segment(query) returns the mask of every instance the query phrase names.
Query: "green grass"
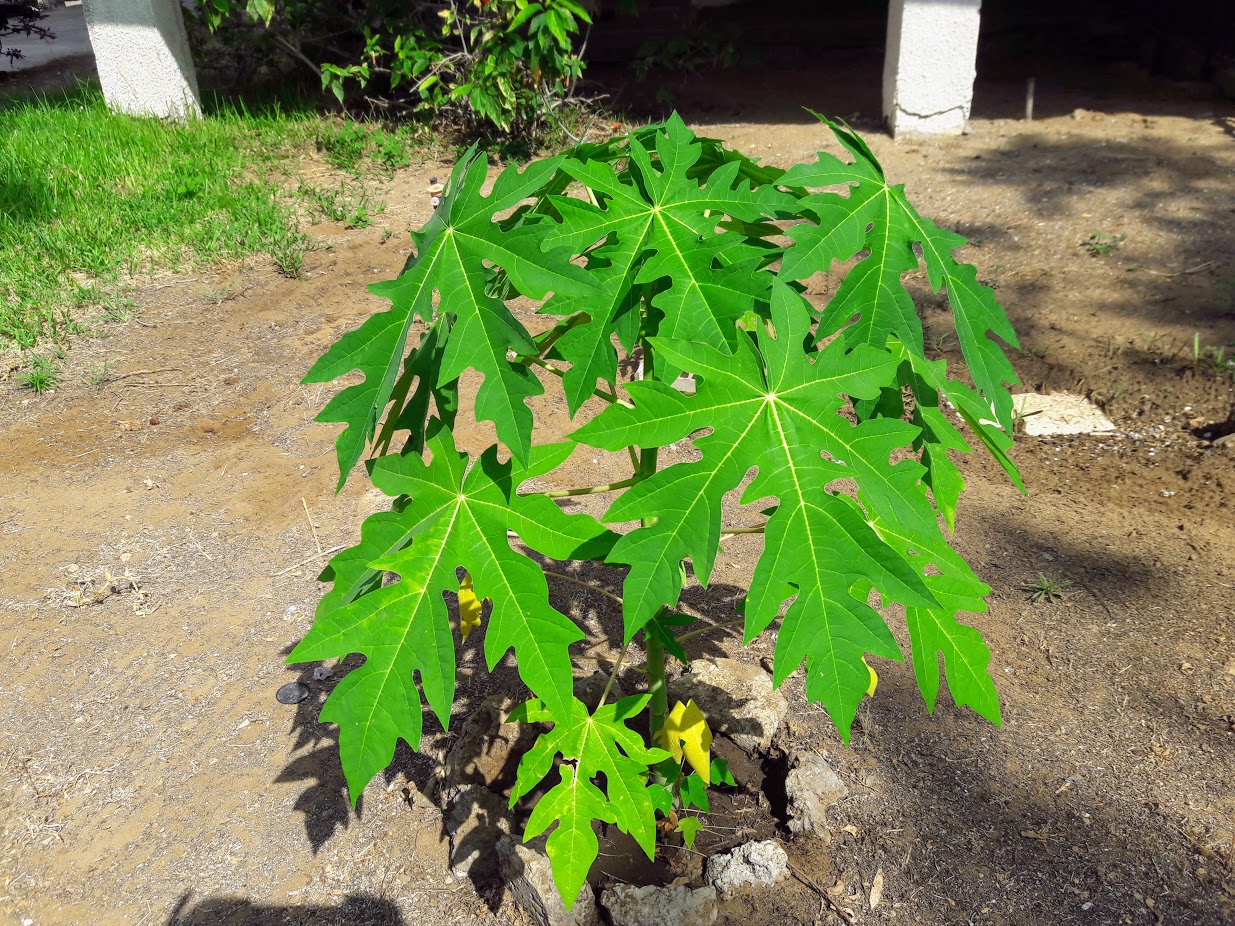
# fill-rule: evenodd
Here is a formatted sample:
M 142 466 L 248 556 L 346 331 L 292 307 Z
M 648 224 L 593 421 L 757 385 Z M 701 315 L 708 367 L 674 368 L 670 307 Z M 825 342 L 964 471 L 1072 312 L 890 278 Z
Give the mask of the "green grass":
M 100 305 L 108 317 L 123 318 L 127 310 L 119 285 L 127 278 L 158 270 L 202 266 L 254 254 L 266 254 L 290 277 L 298 274 L 309 242 L 299 229 L 294 208 L 279 176 L 293 151 L 313 147 L 322 122 L 319 117 L 271 110 L 257 114 L 226 106 L 216 107 L 206 118 L 181 125 L 109 113 L 97 89 L 83 87 L 70 93 L 0 102 L 0 346 L 27 348 L 80 331 L 80 309 Z

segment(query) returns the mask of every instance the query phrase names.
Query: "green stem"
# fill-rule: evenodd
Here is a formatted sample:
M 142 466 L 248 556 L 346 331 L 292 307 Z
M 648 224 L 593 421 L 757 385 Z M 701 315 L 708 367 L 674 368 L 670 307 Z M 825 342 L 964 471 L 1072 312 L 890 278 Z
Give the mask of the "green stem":
M 549 491 L 542 493 L 547 498 L 559 498 L 575 496 L 582 496 L 607 492 L 629 487 L 639 481 L 637 475 L 627 479 L 604 485 Z
M 649 729 L 654 742 L 665 725 L 668 712 L 668 697 L 666 681 L 666 656 L 664 646 L 656 636 L 645 629 L 644 636 L 647 658 L 648 689 L 650 696 L 649 708 L 650 712 L 650 724 Z
M 604 589 L 585 581 L 573 577 L 568 575 L 548 570 L 544 570 L 544 575 L 556 578 L 581 587 L 608 598 L 614 601 L 620 605 L 623 602 L 621 597 Z
M 730 535 L 753 534 L 760 534 L 765 532 L 765 525 L 739 528 L 722 529 L 721 536 Z
M 621 648 L 597 705 L 597 709 L 603 706 L 606 702 L 615 680 L 626 656 L 630 644 L 629 641 Z
M 645 628 L 644 633 L 650 701 L 650 732 L 653 742 L 665 724 L 668 712 L 668 697 L 666 681 L 667 657 L 663 643 Z M 654 475 L 657 470 L 659 447 L 640 449 L 638 473 L 640 480 Z M 645 379 L 654 379 L 654 353 L 651 345 L 646 339 L 642 339 L 643 359 L 643 375 Z M 641 523 L 645 527 L 649 527 L 652 519 L 644 518 Z
M 523 358 L 523 359 L 552 373 L 560 378 L 564 378 L 564 371 L 559 369 L 551 364 L 538 357 Z M 618 401 L 613 397 L 608 394 L 597 389 L 594 389 L 592 394 L 612 404 Z

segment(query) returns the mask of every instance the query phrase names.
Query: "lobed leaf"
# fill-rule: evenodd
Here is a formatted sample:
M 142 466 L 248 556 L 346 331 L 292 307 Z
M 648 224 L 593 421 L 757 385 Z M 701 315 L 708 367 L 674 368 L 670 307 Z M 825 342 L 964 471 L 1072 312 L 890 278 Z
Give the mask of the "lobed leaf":
M 664 750 L 646 747 L 640 735 L 628 727 L 628 722 L 646 706 L 649 695 L 627 697 L 615 703 L 601 705 L 592 713 L 577 699 L 564 712 L 535 700 L 524 705 L 517 718 L 530 722 L 553 722 L 552 730 L 542 735 L 520 761 L 510 806 L 549 776 L 559 755 L 564 761 L 557 766 L 562 779 L 535 805 L 523 838 L 528 841 L 558 823 L 546 845 L 555 881 L 568 910 L 572 906 L 597 855 L 598 845 L 592 826 L 593 821 L 613 823 L 632 837 L 651 860 L 655 850 L 655 811 L 653 795 L 647 784 L 648 767 L 669 757 Z M 595 782 L 603 774 L 604 792 Z
M 513 207 L 547 183 L 560 166 L 561 157 L 536 161 L 521 173 L 513 166 L 500 173 L 489 196 L 480 193 L 487 176 L 487 159 L 473 148 L 457 164 L 440 205 L 424 228 L 412 234 L 414 250 L 398 279 L 369 286 L 372 294 L 391 300 L 391 309 L 376 314 L 331 347 L 302 380 L 306 383 L 327 382 L 356 369 L 364 375 L 363 382 L 346 387 L 328 403 L 316 420 L 346 424 L 336 443 L 341 486 L 375 434 L 398 379 L 412 323 L 417 316 L 432 324 L 437 312 L 451 317 L 452 327 L 438 335 L 446 343 L 436 377 L 448 384 L 470 367 L 485 376 L 476 400 L 476 419 L 494 421 L 499 438 L 521 460 L 528 458 L 533 422 L 525 401 L 544 389 L 526 366 L 508 360 L 508 349 L 524 355 L 536 352 L 530 335 L 501 300 L 489 292 L 493 266 L 500 267 L 517 291 L 532 298 L 543 298 L 551 291 L 580 294 L 591 290 L 594 284 L 582 269 L 572 266 L 563 250 L 542 251 L 535 221 L 504 229 L 492 217 Z
M 340 726 L 340 752 L 353 803 L 371 777 L 389 764 L 399 737 L 417 749 L 421 731 L 421 704 L 412 674 L 418 675 L 425 698 L 444 727 L 448 726 L 455 682 L 455 647 L 443 592 L 460 591 L 459 567 L 468 571 L 475 600 L 492 599 L 494 606 L 485 631 L 485 654 L 490 670 L 513 647 L 521 678 L 534 693 L 560 715 L 568 716 L 573 695 L 569 646 L 584 636 L 569 618 L 549 606 L 547 582 L 539 564 L 511 548 L 506 530 L 514 530 L 526 544 L 556 557 L 602 553 L 616 538 L 587 514 L 568 515 L 547 498 L 517 495 L 518 484 L 549 471 L 570 455 L 570 444 L 533 448 L 527 466 L 512 460 L 502 464 L 492 447 L 469 467 L 469 456 L 456 450 L 450 432 L 440 428 L 428 441 L 430 463 L 413 453 L 382 457 L 372 468 L 373 482 L 388 495 L 408 498 L 401 510 L 372 515 L 363 525 L 361 545 L 336 555 L 329 566 L 337 587 L 320 602 L 312 629 L 288 657 L 290 663 L 363 653 L 366 663 L 349 673 L 327 700 L 320 719 Z M 385 586 L 371 577 L 387 570 L 399 579 Z

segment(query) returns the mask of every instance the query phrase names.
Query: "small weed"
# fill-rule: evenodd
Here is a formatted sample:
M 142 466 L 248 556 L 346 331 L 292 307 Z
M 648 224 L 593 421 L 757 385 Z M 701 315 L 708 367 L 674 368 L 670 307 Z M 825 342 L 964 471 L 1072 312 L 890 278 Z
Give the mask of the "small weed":
M 286 277 L 295 279 L 300 277 L 303 267 L 304 258 L 309 248 L 309 243 L 306 236 L 298 232 L 289 232 L 273 244 L 270 249 L 270 254 L 280 272 Z
M 1063 578 L 1056 572 L 1048 573 L 1039 573 L 1036 579 L 1021 586 L 1022 590 L 1030 593 L 1030 601 L 1036 604 L 1045 603 L 1052 603 L 1064 600 L 1068 591 L 1073 585 L 1072 581 Z
M 211 287 L 205 291 L 205 298 L 212 304 L 217 306 L 222 304 L 234 295 L 234 289 L 229 285 L 223 285 L 219 286 Z
M 398 168 L 408 166 L 411 162 L 407 142 L 402 132 L 394 134 L 389 134 L 379 129 L 373 136 L 374 146 L 372 157 L 382 167 L 392 170 Z
M 385 244 L 389 240 L 396 234 L 394 230 L 389 228 L 385 229 L 384 228 L 380 241 L 381 244 Z
M 367 191 L 358 183 L 348 185 L 341 182 L 338 188 L 334 190 L 301 183 L 299 191 L 301 196 L 308 201 L 313 218 L 345 223 L 348 228 L 365 228 L 372 224 L 373 217 L 385 211 L 385 203 L 371 198 Z
M 1125 235 L 1121 234 L 1114 235 L 1098 230 L 1092 233 L 1083 245 L 1091 256 L 1103 255 L 1120 248 L 1125 239 Z
M 1093 391 L 1089 397 L 1098 407 L 1104 411 L 1109 411 L 1126 395 L 1128 391 L 1126 387 L 1119 387 L 1109 394 L 1099 390 Z
M 337 128 L 324 129 L 318 132 L 316 141 L 318 149 L 326 155 L 327 159 L 333 166 L 346 170 L 354 170 L 365 155 L 369 146 L 369 134 L 364 126 L 349 122 Z
M 88 385 L 93 386 L 97 386 L 102 384 L 107 381 L 114 369 L 114 363 L 110 361 L 107 361 L 91 367 L 86 371 L 85 380 Z
M 654 73 L 675 74 L 694 74 L 705 69 L 726 69 L 734 67 L 739 59 L 733 42 L 719 33 L 702 31 L 681 37 L 651 39 L 643 44 L 633 65 L 633 69 L 637 80 L 642 82 Z
M 18 376 L 18 380 L 25 387 L 30 389 L 37 394 L 41 394 L 57 386 L 62 378 L 58 364 L 51 359 L 43 356 L 33 356 L 30 361 L 30 366 L 27 372 Z

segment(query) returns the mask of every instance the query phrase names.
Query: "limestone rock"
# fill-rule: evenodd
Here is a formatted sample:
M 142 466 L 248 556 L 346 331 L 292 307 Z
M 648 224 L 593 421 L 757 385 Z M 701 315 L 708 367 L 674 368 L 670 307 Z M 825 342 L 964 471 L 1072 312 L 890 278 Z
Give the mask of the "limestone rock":
M 544 852 L 544 838 L 540 837 L 528 844 L 523 844 L 515 836 L 503 835 L 497 844 L 501 874 L 516 900 L 538 926 L 600 926 L 600 917 L 591 889 L 585 886 L 568 912 L 552 879 L 550 862 Z
M 711 857 L 707 864 L 707 880 L 722 894 L 749 885 L 771 885 L 784 874 L 788 863 L 787 853 L 774 839 L 741 845 L 730 852 Z
M 1047 436 L 1104 433 L 1115 431 L 1115 426 L 1098 407 L 1082 396 L 1071 394 L 1044 395 L 1033 393 L 1013 395 L 1015 413 L 1023 418 L 1026 436 Z
M 450 862 L 452 870 L 458 877 L 470 876 L 474 881 L 494 879 L 499 871 L 496 844 L 501 836 L 511 831 L 511 814 L 502 798 L 482 786 L 468 785 L 458 791 L 451 801 L 444 816 L 444 825 L 450 841 Z
M 827 762 L 817 756 L 805 756 L 789 773 L 786 779 L 786 794 L 788 799 L 789 829 L 794 834 L 822 835 L 826 833 L 825 813 L 829 807 L 848 794 L 847 787 Z
M 708 886 L 693 890 L 683 885 L 656 886 L 652 885 L 642 887 L 620 884 L 606 889 L 602 894 L 601 903 L 607 910 L 614 926 L 710 926 L 715 923 L 718 915 L 718 904 L 716 888 Z
M 493 695 L 484 699 L 462 725 L 458 737 L 451 746 L 445 761 L 444 786 L 448 795 L 468 785 L 481 785 L 501 791 L 513 784 L 519 760 L 535 741 L 538 731 L 535 725 L 505 722 L 507 717 L 516 704 L 511 698 L 501 695 Z
M 788 709 L 787 700 L 773 688 L 771 677 L 761 667 L 726 658 L 696 660 L 692 665 L 692 671 L 683 675 L 670 685 L 673 700 L 694 699 L 704 713 L 713 732 L 725 735 L 748 752 L 767 750 Z

